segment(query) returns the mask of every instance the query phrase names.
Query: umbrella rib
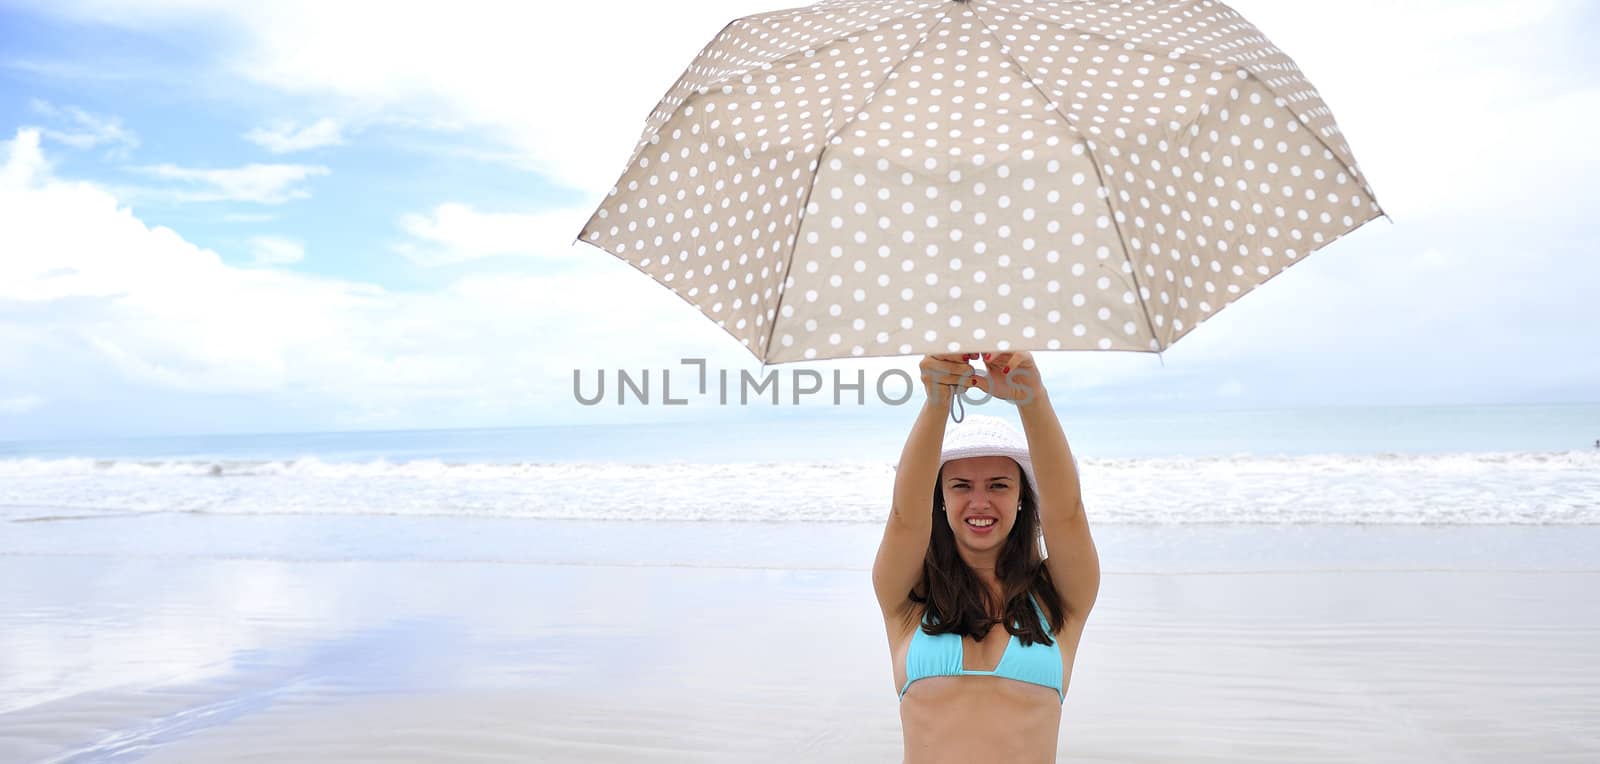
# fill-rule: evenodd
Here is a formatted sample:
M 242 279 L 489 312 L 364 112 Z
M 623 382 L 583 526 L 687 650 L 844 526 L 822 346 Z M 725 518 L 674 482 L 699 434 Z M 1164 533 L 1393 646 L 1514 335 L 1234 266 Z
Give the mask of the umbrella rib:
M 1092 36 L 1143 53 L 1168 59 L 1213 66 L 1221 69 L 1232 68 L 1243 72 L 1276 98 L 1284 102 L 1284 106 L 1326 150 L 1332 153 L 1342 167 L 1361 182 L 1363 189 L 1376 205 L 1376 196 L 1366 176 L 1355 167 L 1353 152 L 1348 149 L 1348 138 L 1345 152 L 1338 151 L 1294 109 L 1288 106 L 1289 99 L 1267 80 L 1252 70 L 1237 55 L 1221 56 L 1195 45 L 1181 45 L 1184 52 L 1153 50 L 1142 45 L 1142 41 L 1110 35 L 1071 24 L 1060 24 L 1052 20 L 1044 20 L 1083 35 Z M 1275 51 L 1300 74 L 1307 87 L 1316 90 L 1296 61 L 1257 29 L 1256 31 L 1270 48 Z M 1010 11 L 1025 19 L 1043 19 L 1037 14 L 1014 8 Z M 1345 162 L 1345 154 L 1351 155 L 1351 162 Z M 1319 100 L 1322 94 L 1317 91 Z
M 793 264 L 795 251 L 800 241 L 800 232 L 797 228 L 785 265 L 783 277 L 778 283 L 779 290 L 767 336 L 760 349 L 764 367 L 766 357 L 770 355 L 771 344 L 777 324 L 782 318 L 781 309 L 787 290 L 787 284 Z M 825 137 L 816 158 L 816 166 L 820 170 L 823 158 L 832 142 L 852 121 L 859 120 L 866 114 L 873 99 L 882 88 L 881 83 L 862 99 L 861 105 L 854 115 Z M 924 32 L 917 42 L 908 51 L 905 57 L 895 64 L 884 77 L 883 82 L 887 82 L 900 67 L 909 60 L 931 35 L 932 31 L 949 18 L 949 6 L 954 3 L 947 3 L 945 8 L 939 12 L 939 16 Z M 816 185 L 817 175 L 813 172 L 800 207 L 800 226 L 804 224 L 810 196 Z
M 901 21 L 919 14 L 934 7 L 935 3 L 924 3 L 912 11 L 882 19 L 862 28 L 850 30 L 828 39 L 819 41 L 808 46 L 796 49 L 769 61 L 763 61 L 742 70 L 731 71 L 712 81 L 705 83 L 690 91 L 691 95 L 700 91 L 706 91 L 729 84 L 733 79 L 763 68 L 774 68 L 778 65 L 806 52 L 820 49 L 847 39 L 852 36 L 865 33 L 893 22 Z M 728 27 L 755 18 L 771 14 L 758 14 L 735 19 Z
M 973 7 L 973 12 L 989 35 L 995 40 L 1001 53 L 1016 66 L 1021 77 L 1045 99 L 1046 104 L 1062 118 L 1064 126 L 1078 136 L 1095 170 L 1099 187 L 1106 191 L 1106 204 L 1110 219 L 1134 281 L 1134 292 L 1152 339 L 1157 342 L 1157 352 L 1159 353 L 1161 345 L 1140 288 L 1137 273 L 1138 269 L 1129 255 L 1127 242 L 1117 221 L 1111 190 L 1105 181 L 1099 161 L 1095 156 L 1090 142 L 1076 127 L 1052 97 L 1048 95 L 1023 66 L 1010 52 L 1004 41 L 981 14 Z
M 1231 63 L 1219 60 L 1204 52 L 1196 46 L 1183 45 L 1185 52 L 1153 50 L 1144 47 L 1134 40 L 1126 37 L 1119 37 L 1083 27 L 1076 24 L 1057 21 L 1033 12 L 1012 7 L 1010 11 L 1018 17 L 1042 21 L 1082 35 L 1092 36 L 1108 42 L 1125 46 L 1129 49 L 1169 59 L 1214 66 L 1221 66 Z
M 1348 145 L 1348 138 L 1344 139 L 1346 146 L 1345 151 L 1335 150 L 1321 134 L 1320 130 L 1314 129 L 1300 113 L 1287 106 L 1289 100 L 1267 81 L 1242 65 L 1234 64 L 1250 78 L 1254 80 L 1275 97 L 1284 101 L 1286 109 L 1296 118 L 1310 135 L 1331 154 L 1336 162 L 1360 182 L 1362 189 L 1376 206 L 1378 200 L 1365 175 L 1354 167 L 1354 156 Z M 1306 78 L 1305 83 L 1315 91 L 1315 86 Z M 1344 157 L 1348 153 L 1352 161 L 1347 164 Z M 1317 90 L 1317 97 L 1321 101 L 1321 93 Z M 1282 54 L 1292 63 L 1292 59 L 1288 59 L 1287 54 Z M 1324 99 L 1324 108 L 1328 108 Z M 1296 70 L 1300 69 L 1296 63 Z
M 744 68 L 732 70 L 714 79 L 686 90 L 678 103 L 657 122 L 653 121 L 666 101 L 665 97 L 645 118 L 646 130 L 637 143 L 628 161 L 624 166 L 624 174 L 631 168 L 653 136 L 676 116 L 678 112 L 696 96 L 708 93 L 711 89 L 727 86 L 734 78 L 744 76 L 761 69 L 774 67 L 801 54 L 824 47 L 877 28 L 889 23 L 904 20 L 933 7 L 932 3 L 927 3 L 910 12 L 886 18 L 863 28 L 850 30 L 833 37 L 789 52 L 769 61 L 757 61 Z M 691 65 L 712 50 L 728 31 L 744 22 L 773 14 L 767 13 L 737 18 L 729 22 L 704 46 Z M 681 83 L 681 77 L 679 82 L 674 84 L 673 90 Z

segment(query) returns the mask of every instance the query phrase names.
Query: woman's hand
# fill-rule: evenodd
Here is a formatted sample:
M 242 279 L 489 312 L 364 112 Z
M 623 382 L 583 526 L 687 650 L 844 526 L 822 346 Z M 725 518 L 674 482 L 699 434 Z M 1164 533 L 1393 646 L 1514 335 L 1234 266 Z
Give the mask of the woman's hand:
M 941 354 L 925 355 L 920 364 L 920 372 L 928 399 L 936 403 L 947 404 L 952 403 L 951 386 L 955 386 L 955 392 L 978 385 L 976 369 L 968 362 L 977 358 L 978 354 Z
M 1025 405 L 1039 399 L 1044 393 L 1041 377 L 1030 351 L 1006 351 L 981 354 L 988 374 L 976 378 L 976 387 L 999 399 L 1010 401 L 1018 405 Z

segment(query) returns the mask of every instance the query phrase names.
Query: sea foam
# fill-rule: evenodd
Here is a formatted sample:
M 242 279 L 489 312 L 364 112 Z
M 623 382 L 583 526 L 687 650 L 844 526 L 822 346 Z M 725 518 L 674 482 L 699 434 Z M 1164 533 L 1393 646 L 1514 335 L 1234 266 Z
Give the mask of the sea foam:
M 17 520 L 48 513 L 69 516 L 140 512 L 456 516 L 625 521 L 882 522 L 891 502 L 894 466 L 886 462 L 806 463 L 658 463 L 654 464 L 406 461 L 332 461 L 310 457 L 284 460 L 103 460 L 76 458 L 0 460 L 0 517 Z M 1410 454 L 1079 459 L 1085 507 L 1096 522 L 1134 524 L 1600 524 L 1600 451 Z

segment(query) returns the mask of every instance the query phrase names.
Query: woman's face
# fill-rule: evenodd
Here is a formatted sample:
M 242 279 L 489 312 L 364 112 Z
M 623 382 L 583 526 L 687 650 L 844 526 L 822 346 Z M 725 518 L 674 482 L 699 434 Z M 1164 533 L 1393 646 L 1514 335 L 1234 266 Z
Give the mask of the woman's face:
M 947 520 L 959 544 L 978 549 L 998 548 L 1009 535 L 1016 521 L 1021 493 L 1021 469 L 1017 462 L 1006 456 L 986 456 L 952 460 L 944 466 L 941 486 Z

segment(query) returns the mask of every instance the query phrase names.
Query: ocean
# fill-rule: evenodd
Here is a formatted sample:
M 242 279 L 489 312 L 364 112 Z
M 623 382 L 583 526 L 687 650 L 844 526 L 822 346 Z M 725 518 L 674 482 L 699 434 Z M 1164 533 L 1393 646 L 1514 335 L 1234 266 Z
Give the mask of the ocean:
M 889 416 L 756 419 L 693 423 L 183 437 L 88 441 L 0 442 L 0 519 L 21 521 L 125 514 L 387 516 L 646 522 L 880 523 L 891 491 L 894 465 L 914 411 L 908 407 Z M 1600 404 L 1554 406 L 1336 408 L 1172 414 L 1062 412 L 1063 423 L 1080 465 L 1086 504 L 1098 524 L 1405 524 L 1600 525 Z

